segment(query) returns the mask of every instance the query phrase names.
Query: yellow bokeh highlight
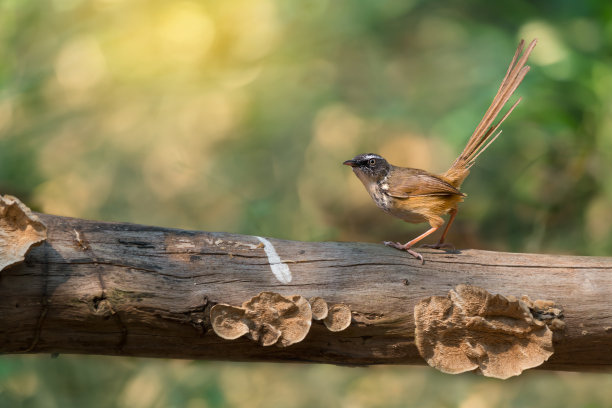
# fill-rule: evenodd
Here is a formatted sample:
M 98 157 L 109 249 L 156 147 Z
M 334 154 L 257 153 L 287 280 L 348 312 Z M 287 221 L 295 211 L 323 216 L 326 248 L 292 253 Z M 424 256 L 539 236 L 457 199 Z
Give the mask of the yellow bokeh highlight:
M 215 34 L 215 30 L 214 23 L 198 3 L 192 2 L 183 1 L 179 2 L 168 2 L 166 8 L 161 10 L 159 18 L 160 20 L 157 30 L 161 47 L 161 51 L 165 58 L 178 60 L 180 62 L 188 62 L 197 61 L 203 58 L 208 52 L 213 42 Z
M 228 46 L 232 55 L 236 58 L 244 60 L 256 60 L 265 56 L 277 46 L 281 33 L 276 14 L 276 7 L 274 2 L 270 0 L 238 0 L 223 2 L 219 13 L 219 19 L 224 22 L 223 29 L 228 40 Z
M 567 58 L 567 50 L 555 28 L 543 21 L 533 21 L 526 24 L 520 29 L 519 36 L 526 39 L 537 38 L 540 44 L 534 51 L 530 59 L 531 63 L 536 63 L 540 65 L 550 65 L 561 61 Z
M 77 215 L 87 217 L 96 214 L 97 210 L 102 206 L 110 191 L 113 182 L 112 177 L 107 170 L 82 167 L 80 171 L 74 171 L 53 177 L 39 186 L 35 191 L 38 203 L 42 208 L 43 212 L 56 215 L 71 216 Z
M 314 124 L 314 138 L 311 147 L 316 155 L 322 151 L 345 154 L 350 151 L 355 145 L 364 126 L 364 122 L 357 116 L 351 112 L 346 106 L 340 105 L 331 105 L 318 112 Z
M 342 197 L 347 192 L 338 188 L 339 184 L 345 186 L 346 175 L 353 172 L 341 165 L 343 161 L 352 158 L 347 156 L 352 154 L 367 123 L 345 106 L 340 104 L 333 104 L 320 109 L 313 122 L 313 134 L 310 142 L 305 151 L 305 164 L 300 176 L 298 184 L 298 192 L 302 216 L 308 219 L 325 220 L 325 207 L 330 202 L 344 202 L 348 197 Z
M 88 89 L 100 83 L 106 74 L 106 62 L 105 57 L 98 43 L 93 37 L 85 36 L 75 38 L 62 47 L 55 61 L 55 71 L 57 80 L 61 86 L 70 90 L 76 90 L 78 91 Z
M 151 367 L 143 370 L 134 377 L 128 381 L 119 397 L 120 407 L 142 408 L 156 406 L 160 406 L 160 399 L 165 396 L 163 394 L 166 389 L 162 381 L 162 373 L 157 372 Z
M 23 398 L 27 398 L 31 397 L 38 391 L 40 386 L 40 382 L 38 377 L 35 372 L 26 372 L 19 375 L 9 378 L 3 385 L 3 393 L 7 391 L 13 393 L 22 397 Z

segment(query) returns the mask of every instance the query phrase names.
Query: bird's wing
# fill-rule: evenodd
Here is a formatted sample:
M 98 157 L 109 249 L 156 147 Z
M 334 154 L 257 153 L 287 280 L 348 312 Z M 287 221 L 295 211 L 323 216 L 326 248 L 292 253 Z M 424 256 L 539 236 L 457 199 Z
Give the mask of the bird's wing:
M 447 182 L 436 176 L 422 170 L 405 168 L 395 168 L 390 173 L 387 182 L 388 187 L 387 194 L 393 197 L 400 198 L 407 198 L 417 196 L 446 195 L 465 195 Z

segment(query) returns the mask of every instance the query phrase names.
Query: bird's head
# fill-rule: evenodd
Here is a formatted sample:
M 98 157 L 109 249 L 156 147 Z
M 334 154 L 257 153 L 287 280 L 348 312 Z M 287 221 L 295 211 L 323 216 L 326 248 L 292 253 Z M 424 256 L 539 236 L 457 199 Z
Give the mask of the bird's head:
M 352 167 L 355 174 L 365 183 L 366 181 L 371 182 L 377 182 L 382 180 L 388 173 L 390 169 L 389 163 L 382 157 L 376 154 L 370 153 L 365 153 L 357 156 L 350 160 L 343 162 L 344 165 L 347 165 Z

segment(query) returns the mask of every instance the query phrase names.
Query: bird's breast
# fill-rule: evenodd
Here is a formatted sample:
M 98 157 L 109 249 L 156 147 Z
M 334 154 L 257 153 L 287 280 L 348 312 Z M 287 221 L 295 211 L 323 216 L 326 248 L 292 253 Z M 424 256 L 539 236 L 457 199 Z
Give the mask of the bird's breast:
M 387 182 L 387 177 L 379 182 L 374 184 L 373 188 L 369 190 L 371 196 L 376 205 L 387 213 L 402 220 L 413 223 L 417 223 L 424 222 L 426 219 L 419 213 L 412 208 L 412 198 L 398 199 L 388 194 L 389 186 Z
M 386 211 L 389 211 L 390 205 L 391 197 L 387 195 L 385 191 L 378 185 L 374 185 L 376 186 L 369 191 L 371 197 L 378 207 Z

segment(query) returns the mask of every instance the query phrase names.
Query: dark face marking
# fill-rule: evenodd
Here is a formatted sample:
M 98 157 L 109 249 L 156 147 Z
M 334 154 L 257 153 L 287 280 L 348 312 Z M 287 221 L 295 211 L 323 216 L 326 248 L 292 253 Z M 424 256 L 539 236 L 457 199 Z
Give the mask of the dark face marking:
M 371 181 L 378 182 L 382 180 L 389 173 L 390 166 L 384 158 L 376 154 L 370 153 L 366 153 L 357 156 L 350 160 L 345 161 L 344 164 L 351 166 L 358 175 L 361 174 Z

